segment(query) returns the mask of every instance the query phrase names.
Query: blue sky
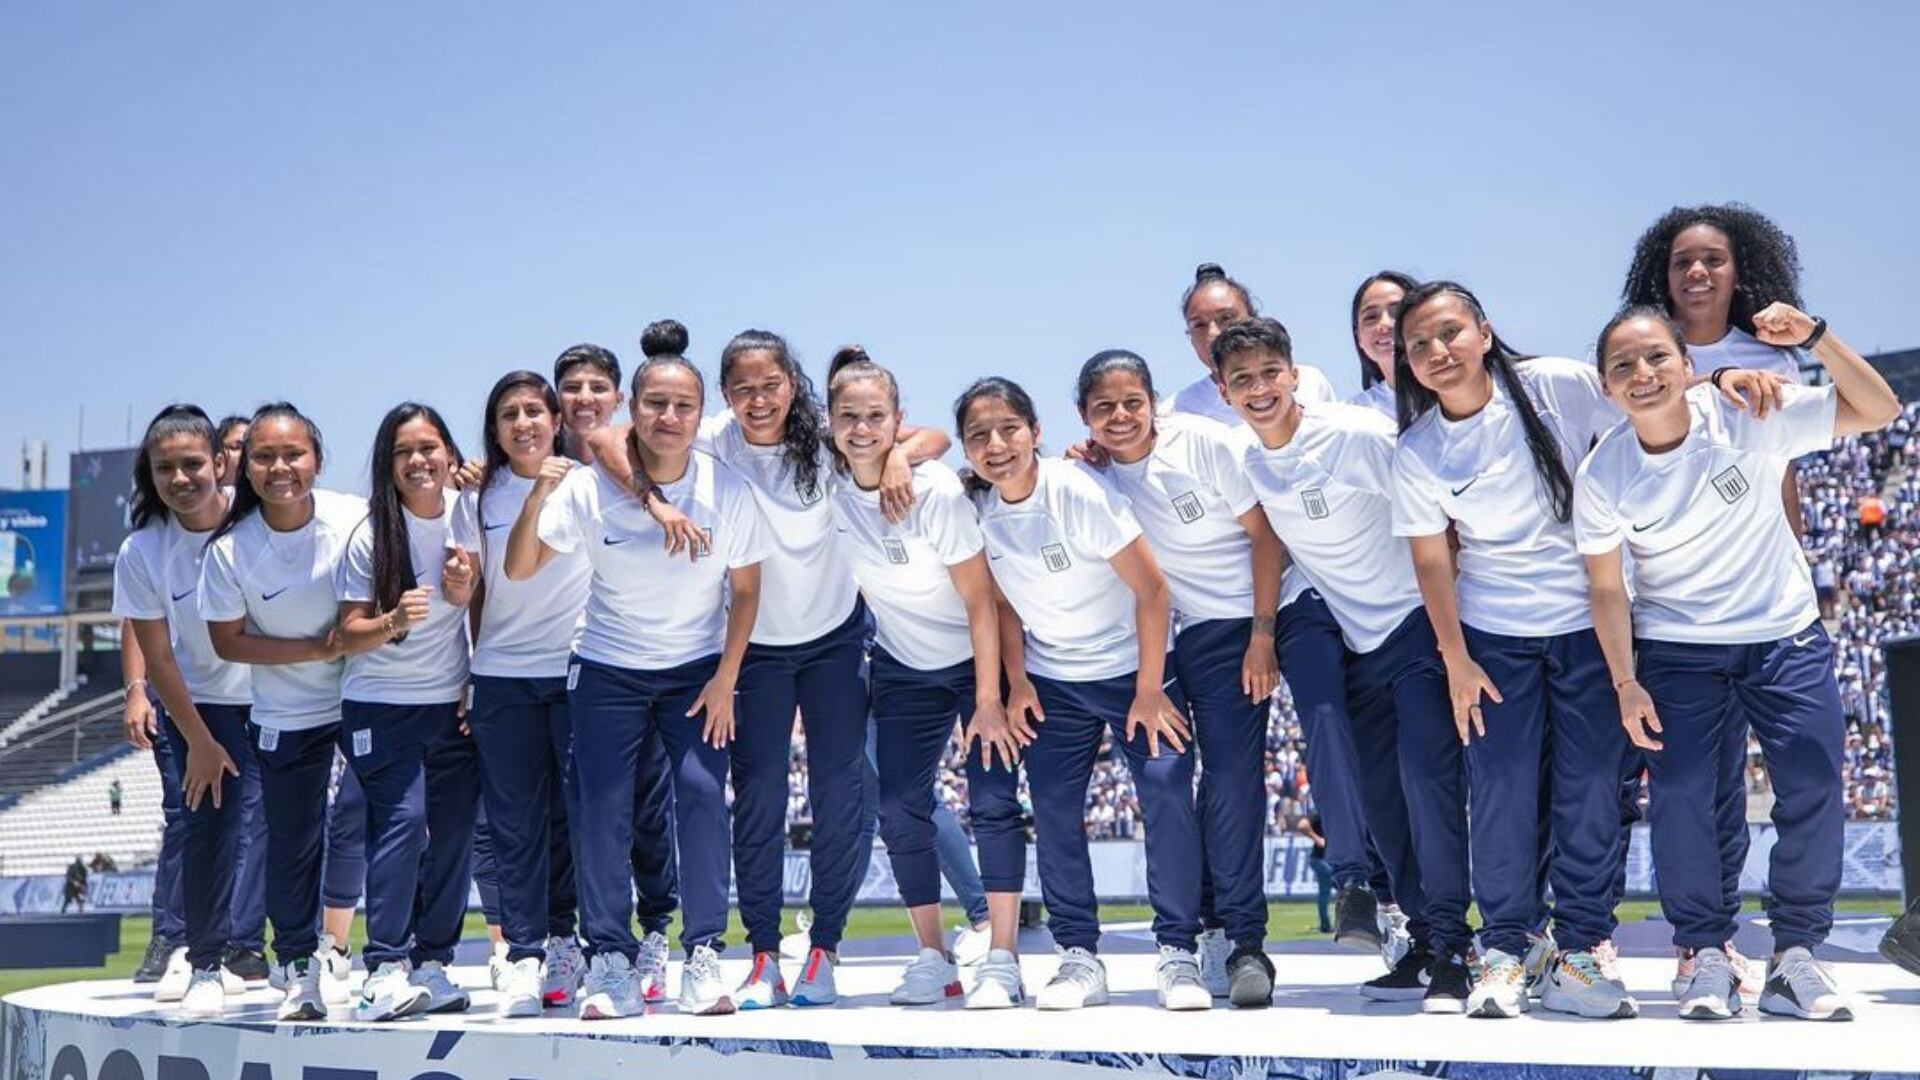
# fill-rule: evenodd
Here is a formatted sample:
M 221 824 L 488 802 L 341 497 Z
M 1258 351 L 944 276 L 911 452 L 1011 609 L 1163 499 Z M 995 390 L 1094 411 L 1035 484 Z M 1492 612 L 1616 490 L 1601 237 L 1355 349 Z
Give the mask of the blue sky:
M 911 421 L 948 425 L 951 398 L 975 374 L 1012 374 L 1040 399 L 1050 445 L 1079 436 L 1068 394 L 1080 361 L 1109 345 L 1142 351 L 1169 392 L 1198 374 L 1176 306 L 1196 262 L 1220 261 L 1293 330 L 1299 356 L 1357 390 L 1346 308 L 1356 280 L 1382 265 L 1463 279 L 1479 291 L 1504 335 L 1529 350 L 1581 355 L 1613 306 L 1634 237 L 1670 204 L 1744 199 L 1799 238 L 1809 305 L 1861 349 L 1920 345 L 1910 314 L 1920 264 L 1917 24 L 1911 5 L 1548 5 L 1087 4 L 653 5 L 326 4 L 34 5 L 0 13 L 0 485 L 14 485 L 21 437 L 49 439 L 60 485 L 83 401 L 88 446 L 117 445 L 169 399 L 195 400 L 217 414 L 285 396 L 317 416 L 331 444 L 327 483 L 364 489 L 368 441 L 384 409 L 409 396 L 438 404 L 473 453 L 491 380 L 515 366 L 545 369 L 567 344 L 596 340 L 635 361 L 639 328 L 661 315 L 682 318 L 709 373 L 725 338 L 750 325 L 785 333 L 817 373 L 837 344 L 857 340 L 899 372 Z

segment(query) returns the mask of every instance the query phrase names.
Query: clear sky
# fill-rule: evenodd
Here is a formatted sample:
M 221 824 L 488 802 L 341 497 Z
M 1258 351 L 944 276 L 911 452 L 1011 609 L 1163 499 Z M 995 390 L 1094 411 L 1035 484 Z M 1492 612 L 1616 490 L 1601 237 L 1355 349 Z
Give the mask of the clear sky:
M 490 381 L 512 367 L 546 368 L 565 345 L 596 340 L 633 362 L 645 322 L 680 317 L 708 374 L 726 337 L 750 325 L 785 333 L 817 375 L 836 345 L 857 340 L 900 373 L 910 420 L 950 426 L 949 402 L 973 375 L 1008 373 L 1036 394 L 1053 448 L 1081 435 L 1068 395 L 1079 362 L 1109 345 L 1142 351 L 1169 393 L 1199 373 L 1176 308 L 1196 262 L 1220 261 L 1292 329 L 1300 359 L 1321 365 L 1344 392 L 1359 388 L 1346 308 L 1357 279 L 1383 265 L 1469 282 L 1516 346 L 1583 357 L 1614 304 L 1634 237 L 1670 204 L 1745 199 L 1800 240 L 1809 305 L 1862 350 L 1920 345 L 1913 296 L 1920 274 L 1919 8 L 1909 4 L 1517 4 L 1495 11 L 1468 4 L 742 4 L 222 3 L 114 5 L 19 2 L 0 13 L 0 482 L 12 486 L 22 437 L 49 439 L 61 485 L 84 401 L 86 446 L 120 445 L 169 399 L 195 400 L 217 415 L 285 396 L 318 418 L 331 444 L 326 482 L 363 491 L 369 439 L 384 409 L 409 396 L 439 405 L 473 454 Z

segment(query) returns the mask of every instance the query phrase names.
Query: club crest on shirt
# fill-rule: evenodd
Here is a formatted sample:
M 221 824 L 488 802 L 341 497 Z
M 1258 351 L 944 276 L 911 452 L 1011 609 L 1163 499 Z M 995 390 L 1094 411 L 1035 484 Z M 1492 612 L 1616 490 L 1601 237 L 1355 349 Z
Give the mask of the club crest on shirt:
M 1750 484 L 1736 465 L 1729 467 L 1713 477 L 1712 483 L 1725 502 L 1731 504 L 1736 502 L 1750 490 Z
M 1061 572 L 1067 570 L 1071 565 L 1069 557 L 1064 545 L 1058 543 L 1046 545 L 1040 550 L 1046 565 L 1051 572 Z
M 795 489 L 803 506 L 810 507 L 820 502 L 824 495 L 824 485 L 818 479 L 810 491 L 801 484 L 800 480 L 796 476 L 795 483 Z
M 1187 492 L 1173 496 L 1171 502 L 1178 516 L 1182 523 L 1191 523 L 1200 519 L 1204 514 L 1204 508 L 1197 496 L 1192 492 Z
M 1316 487 L 1306 489 L 1301 492 L 1301 497 L 1304 509 L 1309 519 L 1318 520 L 1328 517 L 1330 512 L 1328 504 L 1321 488 Z
M 903 541 L 892 537 L 883 537 L 882 542 L 883 548 L 889 562 L 898 565 L 906 565 L 909 561 L 908 551 Z

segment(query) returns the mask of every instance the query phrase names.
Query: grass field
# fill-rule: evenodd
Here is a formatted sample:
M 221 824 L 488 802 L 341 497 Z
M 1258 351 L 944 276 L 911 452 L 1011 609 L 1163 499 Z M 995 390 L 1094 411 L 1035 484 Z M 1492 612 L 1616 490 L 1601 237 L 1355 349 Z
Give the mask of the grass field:
M 50 983 L 79 980 L 129 977 L 140 962 L 150 936 L 151 920 L 145 915 L 123 917 L 120 948 L 100 968 L 0 970 L 0 994 Z M 1269 941 L 1293 941 L 1319 938 L 1315 909 L 1312 901 L 1292 901 L 1269 904 Z M 911 932 L 904 910 L 894 907 L 860 907 L 851 914 L 846 938 L 909 936 Z M 1148 921 L 1152 912 L 1144 905 L 1102 904 L 1102 921 L 1109 923 Z M 1898 900 L 1841 900 L 1838 905 L 1840 912 L 1897 915 L 1901 910 Z M 1622 923 L 1641 921 L 1659 914 L 1656 901 L 1636 900 L 1622 904 L 1618 915 Z M 487 930 L 478 912 L 468 914 L 463 936 L 471 940 L 484 937 Z M 736 942 L 745 939 L 736 912 L 731 916 L 727 939 Z M 364 925 L 357 919 L 353 935 L 355 951 L 364 941 Z M 960 922 L 961 914 L 951 907 L 945 913 L 948 926 Z M 1745 910 L 1757 909 L 1757 898 L 1748 898 Z

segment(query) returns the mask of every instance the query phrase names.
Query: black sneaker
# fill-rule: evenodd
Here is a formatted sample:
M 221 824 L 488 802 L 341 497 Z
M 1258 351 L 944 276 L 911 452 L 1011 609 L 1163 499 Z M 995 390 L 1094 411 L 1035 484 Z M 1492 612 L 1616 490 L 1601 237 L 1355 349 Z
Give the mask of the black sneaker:
M 1229 986 L 1229 998 L 1232 1005 L 1238 1008 L 1265 1008 L 1271 1004 L 1275 972 L 1273 964 L 1258 945 L 1241 945 L 1236 947 L 1226 964 Z
M 1472 977 L 1464 959 L 1456 954 L 1435 958 L 1427 973 L 1428 985 L 1422 1000 L 1422 1012 L 1438 1014 L 1465 1014 L 1467 1001 L 1472 988 Z
M 1878 950 L 1884 958 L 1912 974 L 1920 975 L 1920 899 L 1916 899 L 1903 916 L 1897 920 L 1887 932 L 1879 944 Z
M 1434 966 L 1435 958 L 1432 953 L 1420 948 L 1413 948 L 1406 953 L 1388 973 L 1362 984 L 1359 991 L 1364 998 L 1374 1001 L 1405 1001 L 1418 1000 L 1427 996 L 1431 983 L 1430 969 Z
M 132 977 L 133 983 L 142 984 L 159 982 L 166 970 L 174 947 L 166 938 L 156 935 L 151 938 L 141 963 Z
M 1361 885 L 1344 887 L 1336 895 L 1334 940 L 1336 944 L 1371 953 L 1378 953 L 1382 943 L 1378 922 L 1378 907 L 1374 896 L 1368 887 Z
M 236 976 L 248 982 L 266 981 L 269 976 L 269 966 L 265 958 L 258 952 L 239 946 L 230 946 L 224 954 L 223 963 L 226 969 Z

